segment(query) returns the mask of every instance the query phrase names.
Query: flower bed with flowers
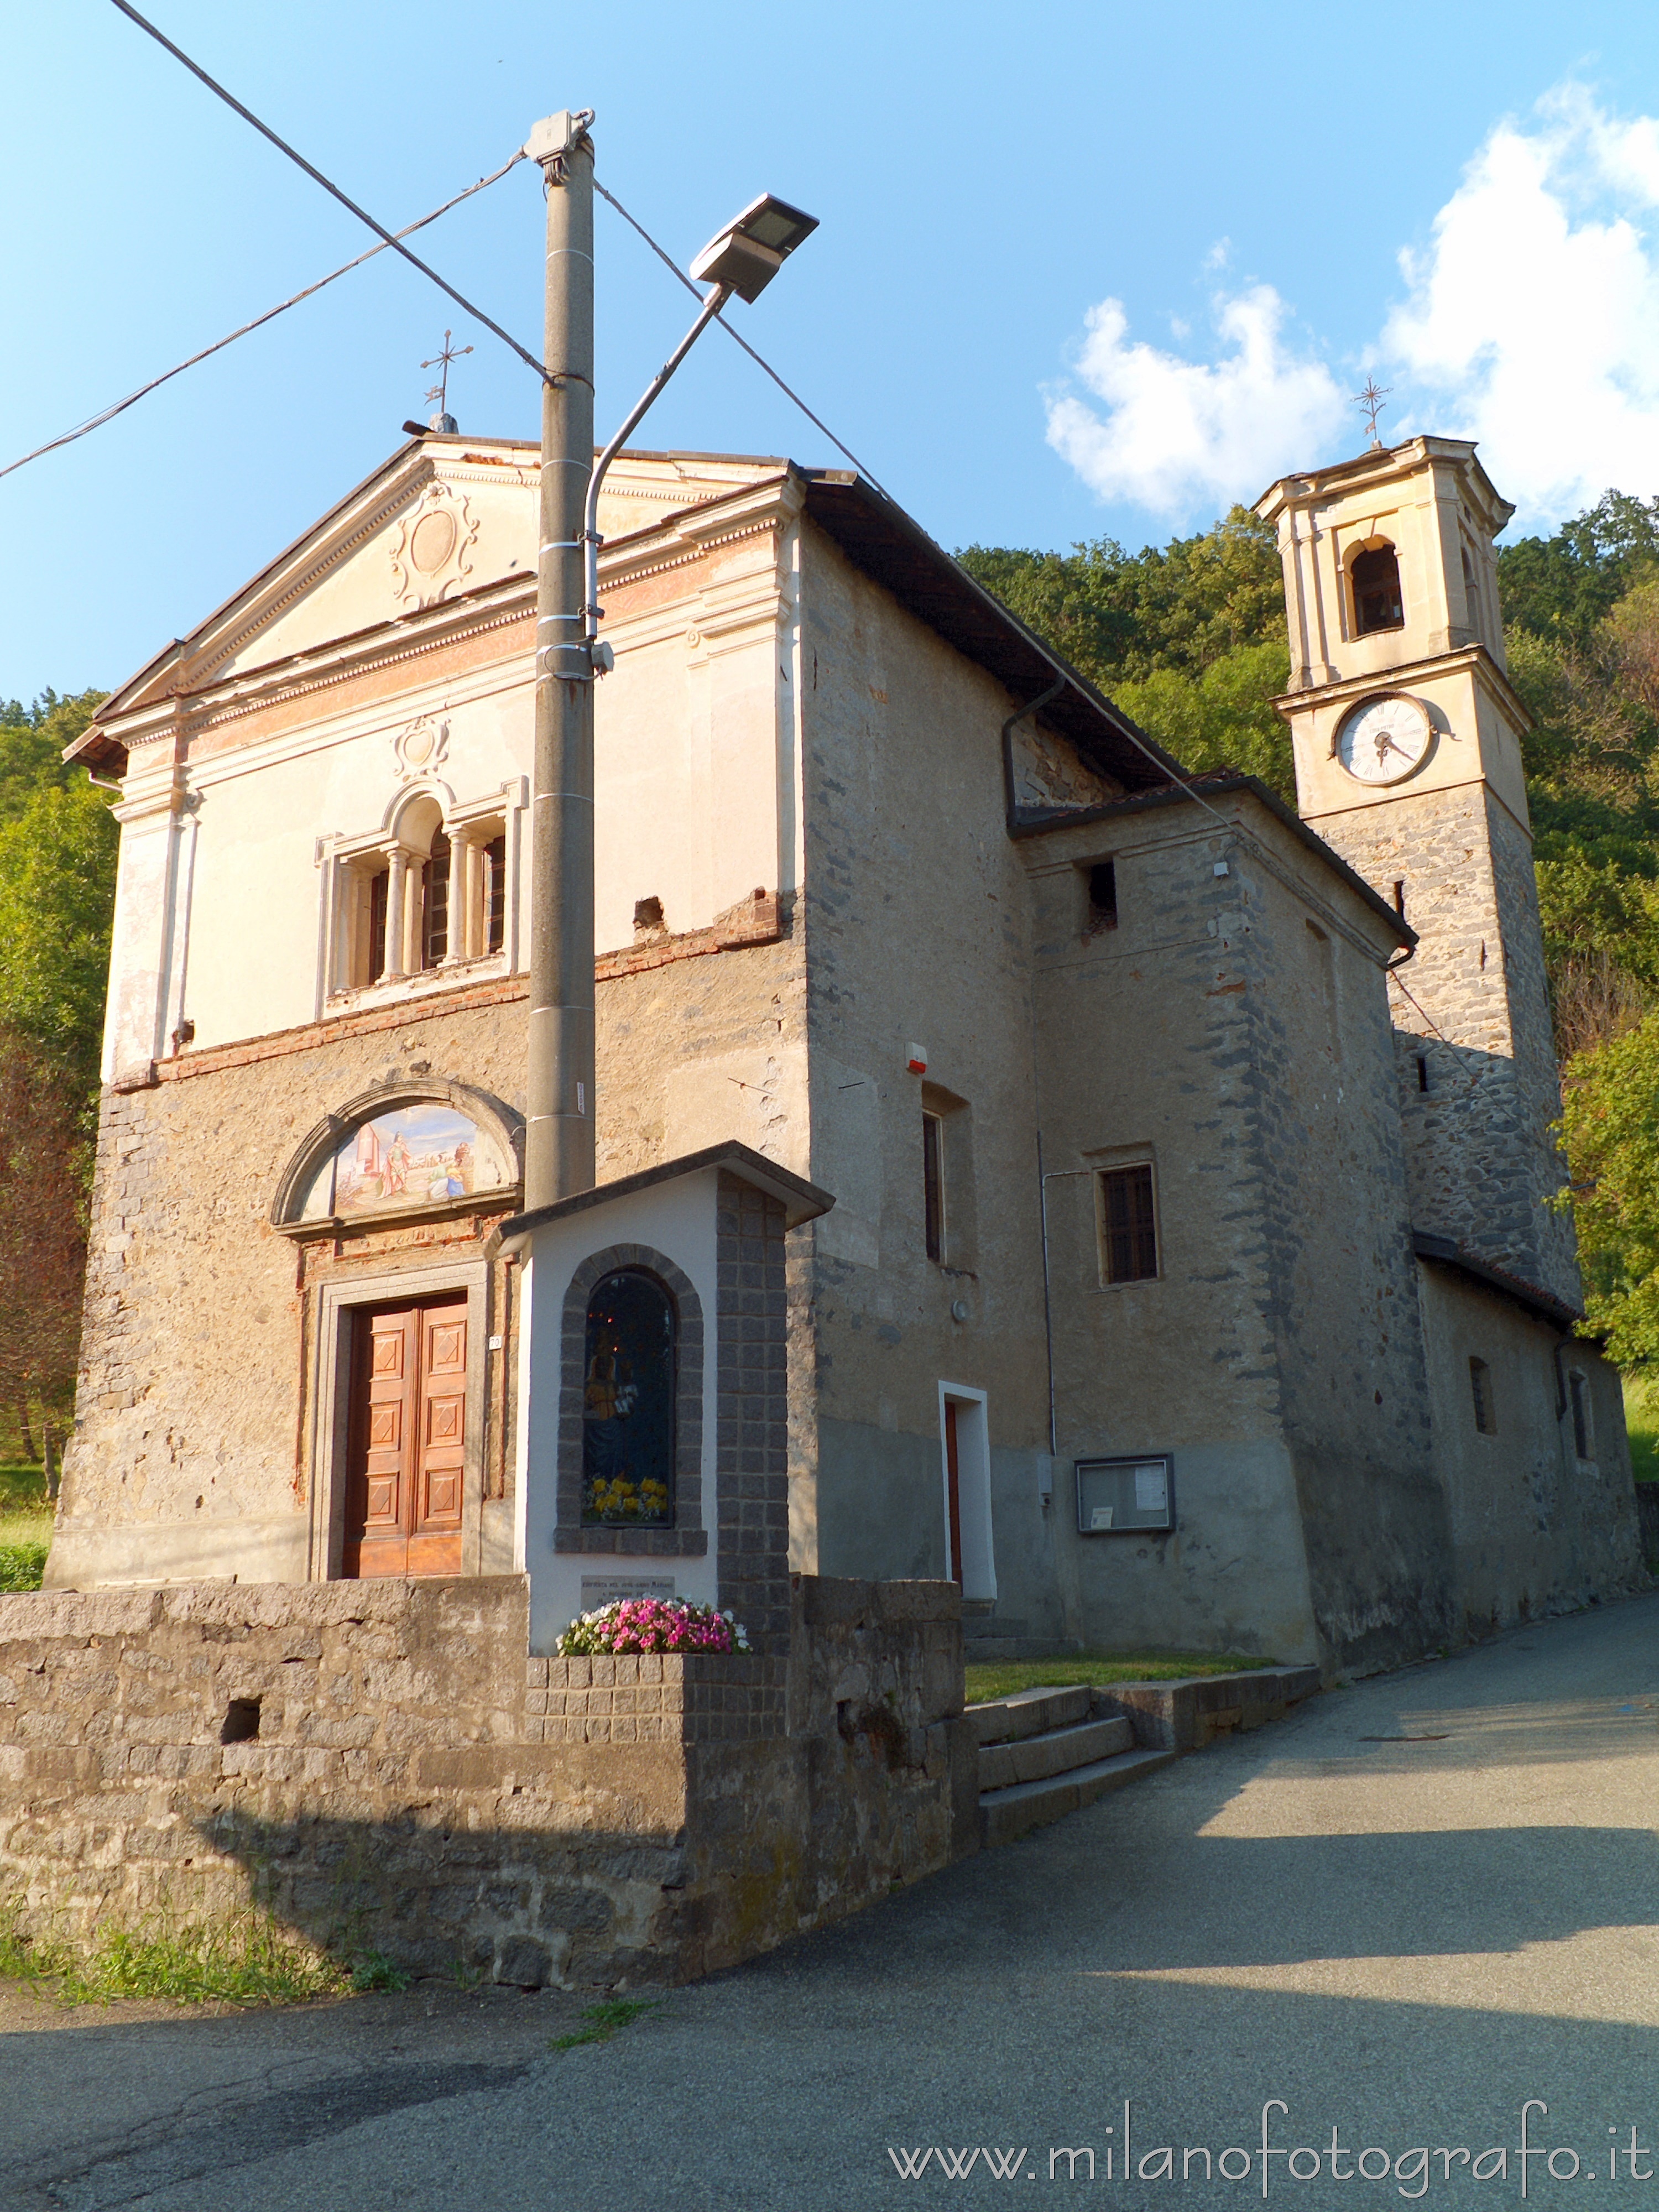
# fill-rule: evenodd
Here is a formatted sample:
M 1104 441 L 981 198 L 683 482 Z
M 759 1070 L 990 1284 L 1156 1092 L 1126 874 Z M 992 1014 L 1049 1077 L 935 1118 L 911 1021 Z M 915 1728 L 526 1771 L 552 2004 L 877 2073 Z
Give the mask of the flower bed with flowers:
M 561 1635 L 556 1648 L 558 1657 L 643 1653 L 747 1653 L 750 1648 L 744 1630 L 731 1613 L 685 1601 L 640 1598 L 617 1601 L 578 1617 Z

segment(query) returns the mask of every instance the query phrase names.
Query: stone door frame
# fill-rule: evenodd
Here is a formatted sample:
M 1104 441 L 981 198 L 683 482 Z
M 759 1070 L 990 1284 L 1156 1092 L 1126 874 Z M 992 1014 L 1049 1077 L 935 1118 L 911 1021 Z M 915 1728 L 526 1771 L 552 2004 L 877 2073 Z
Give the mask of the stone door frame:
M 486 1464 L 490 1286 L 489 1262 L 479 1259 L 401 1269 L 323 1283 L 318 1293 L 313 1359 L 310 1455 L 310 1528 L 307 1579 L 315 1582 L 342 1579 L 350 1427 L 351 1337 L 354 1317 L 363 1308 L 413 1304 L 448 1292 L 465 1294 L 467 1307 L 468 1358 L 461 1559 L 464 1576 L 482 1573 L 483 1501 Z

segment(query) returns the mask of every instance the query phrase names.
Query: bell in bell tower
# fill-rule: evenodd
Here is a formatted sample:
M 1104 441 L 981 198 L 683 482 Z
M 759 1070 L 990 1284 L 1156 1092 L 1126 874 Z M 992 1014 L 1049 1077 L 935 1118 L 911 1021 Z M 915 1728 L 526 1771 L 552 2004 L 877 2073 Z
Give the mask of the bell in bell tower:
M 1300 814 L 1418 933 L 1417 953 L 1390 975 L 1415 1231 L 1446 1238 L 1577 1306 L 1579 1289 L 1571 1228 L 1548 1201 L 1566 1178 L 1549 1128 L 1560 1112 L 1521 745 L 1529 717 L 1507 678 L 1492 543 L 1514 511 L 1497 493 L 1468 441 L 1424 436 L 1275 483 L 1255 510 L 1277 526 L 1285 579 L 1291 666 L 1289 691 L 1274 703 L 1291 730 Z

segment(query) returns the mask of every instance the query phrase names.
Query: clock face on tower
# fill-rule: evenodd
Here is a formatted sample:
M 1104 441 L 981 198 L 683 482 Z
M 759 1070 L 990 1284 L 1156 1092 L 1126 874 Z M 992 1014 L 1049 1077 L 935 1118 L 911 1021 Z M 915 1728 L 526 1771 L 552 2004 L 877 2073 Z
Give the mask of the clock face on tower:
M 1380 694 L 1362 702 L 1349 713 L 1340 726 L 1334 750 L 1336 758 L 1355 780 L 1370 786 L 1389 785 L 1409 776 L 1423 762 L 1432 741 L 1433 731 L 1425 712 L 1418 702 L 1402 694 Z

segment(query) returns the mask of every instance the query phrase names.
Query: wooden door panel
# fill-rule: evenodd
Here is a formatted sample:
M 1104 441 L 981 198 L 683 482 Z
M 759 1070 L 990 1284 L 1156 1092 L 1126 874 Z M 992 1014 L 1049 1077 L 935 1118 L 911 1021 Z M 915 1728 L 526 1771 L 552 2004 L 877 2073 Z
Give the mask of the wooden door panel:
M 462 1509 L 465 1438 L 467 1324 L 465 1304 L 426 1309 L 422 1317 L 420 1478 L 411 1534 L 424 1536 L 453 1534 L 458 1542 Z
M 347 1520 L 343 1567 L 347 1576 L 453 1575 L 460 1572 L 465 1481 L 468 1327 L 465 1301 L 358 1315 L 354 1329 Z

